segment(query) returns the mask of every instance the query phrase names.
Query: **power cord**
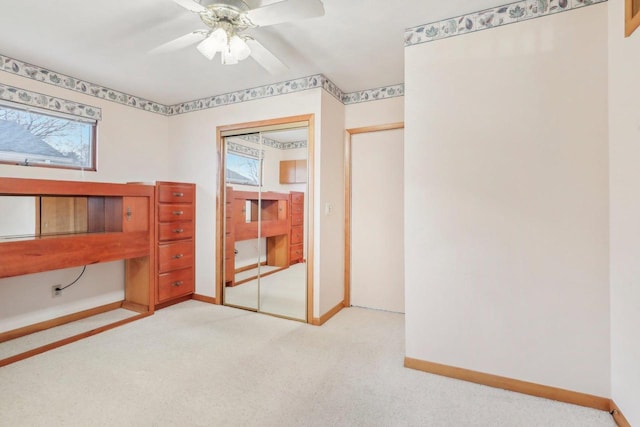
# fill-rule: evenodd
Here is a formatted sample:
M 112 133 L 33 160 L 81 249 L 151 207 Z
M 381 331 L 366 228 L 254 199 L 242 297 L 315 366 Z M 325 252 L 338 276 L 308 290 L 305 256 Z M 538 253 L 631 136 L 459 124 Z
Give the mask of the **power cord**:
M 55 289 L 55 291 L 61 291 L 66 289 L 78 282 L 85 272 L 87 267 L 85 264 L 80 274 L 74 281 L 67 285 L 63 287 L 57 286 Z

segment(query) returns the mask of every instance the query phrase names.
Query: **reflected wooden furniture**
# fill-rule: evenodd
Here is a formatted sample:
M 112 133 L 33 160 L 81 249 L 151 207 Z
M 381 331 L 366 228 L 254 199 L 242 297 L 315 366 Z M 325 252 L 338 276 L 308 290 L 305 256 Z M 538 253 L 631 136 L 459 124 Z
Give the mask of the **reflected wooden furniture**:
M 195 184 L 172 182 L 156 182 L 156 198 L 157 202 L 156 217 L 158 246 L 157 257 L 157 286 L 155 294 L 155 303 L 164 306 L 181 301 L 180 298 L 193 294 L 195 290 Z
M 304 192 L 290 192 L 289 201 L 291 215 L 290 246 L 289 250 L 290 256 L 290 265 L 297 263 L 304 262 L 304 247 L 303 243 L 304 239 Z
M 290 231 L 289 198 L 289 193 L 236 191 L 231 187 L 226 188 L 226 223 L 225 246 L 225 286 L 235 286 L 235 242 L 261 238 L 266 238 L 267 246 L 267 258 L 266 265 L 287 268 L 289 264 L 289 235 Z
M 0 239 L 0 278 L 4 278 L 125 259 L 125 296 L 123 301 L 55 319 L 12 331 L 0 333 L 1 342 L 117 308 L 126 308 L 139 313 L 129 318 L 1 360 L 0 366 L 28 357 L 85 337 L 152 314 L 154 309 L 153 292 L 155 279 L 154 217 L 154 186 L 139 185 L 5 178 L 0 178 L 0 196 L 34 196 L 40 205 L 34 220 L 38 222 L 35 235 L 9 239 Z M 42 226 L 45 221 L 54 224 L 52 233 Z
M 288 160 L 280 161 L 279 170 L 279 180 L 280 184 L 307 183 L 307 161 L 304 159 L 300 160 Z

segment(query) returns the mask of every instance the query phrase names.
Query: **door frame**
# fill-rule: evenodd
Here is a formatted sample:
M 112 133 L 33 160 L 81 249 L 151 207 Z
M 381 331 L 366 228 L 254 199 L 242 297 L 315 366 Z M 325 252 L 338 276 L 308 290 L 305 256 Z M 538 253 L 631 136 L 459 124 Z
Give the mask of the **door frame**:
M 344 165 L 345 173 L 345 250 L 344 283 L 344 307 L 351 307 L 350 297 L 351 293 L 351 232 L 352 188 L 351 184 L 352 176 L 352 136 L 359 134 L 376 132 L 400 129 L 404 129 L 404 122 L 398 122 L 381 125 L 378 125 L 346 129 Z
M 307 126 L 308 131 L 308 141 L 307 146 L 308 156 L 307 160 L 308 176 L 307 181 L 308 197 L 307 266 L 307 290 L 306 313 L 306 323 L 311 323 L 313 319 L 314 293 L 314 214 L 314 170 L 315 146 L 314 142 L 315 132 L 315 114 L 310 114 L 301 115 L 241 123 L 217 126 L 216 131 L 216 140 L 218 175 L 218 183 L 216 197 L 216 272 L 215 277 L 216 301 L 219 305 L 223 305 L 224 270 L 224 229 L 225 207 L 224 197 L 225 193 L 225 172 L 226 168 L 223 147 L 223 139 L 234 134 L 249 133 L 270 130 L 285 129 L 299 123 L 301 127 Z

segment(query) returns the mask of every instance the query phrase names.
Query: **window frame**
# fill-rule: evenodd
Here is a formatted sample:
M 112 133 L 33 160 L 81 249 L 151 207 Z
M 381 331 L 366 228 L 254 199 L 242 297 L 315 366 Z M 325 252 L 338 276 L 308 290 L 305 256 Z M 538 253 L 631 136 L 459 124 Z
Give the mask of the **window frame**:
M 48 116 L 57 119 L 62 119 L 81 123 L 91 125 L 91 130 L 90 134 L 91 140 L 90 147 L 89 166 L 64 165 L 39 162 L 29 163 L 12 161 L 0 158 L 0 164 L 19 166 L 37 167 L 68 170 L 97 172 L 97 135 L 98 119 L 90 119 L 79 116 L 32 106 L 6 100 L 0 100 L 0 108 L 11 109 L 22 112 L 33 113 L 44 116 Z

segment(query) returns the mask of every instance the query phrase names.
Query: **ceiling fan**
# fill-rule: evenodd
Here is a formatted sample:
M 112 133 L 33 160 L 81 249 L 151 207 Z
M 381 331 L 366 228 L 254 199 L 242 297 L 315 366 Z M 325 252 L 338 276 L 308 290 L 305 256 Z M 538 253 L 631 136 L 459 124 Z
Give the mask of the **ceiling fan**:
M 277 74 L 287 69 L 286 65 L 258 41 L 249 35 L 242 33 L 247 29 L 267 26 L 324 15 L 324 8 L 321 0 L 283 0 L 272 2 L 253 0 L 172 0 L 177 4 L 192 12 L 197 13 L 207 28 L 194 31 L 153 49 L 151 53 L 167 52 L 183 48 L 198 43 L 197 50 L 210 61 L 220 52 L 222 65 L 236 64 L 250 56 L 260 65 L 272 74 Z M 253 4 L 259 7 L 251 8 L 247 3 Z

